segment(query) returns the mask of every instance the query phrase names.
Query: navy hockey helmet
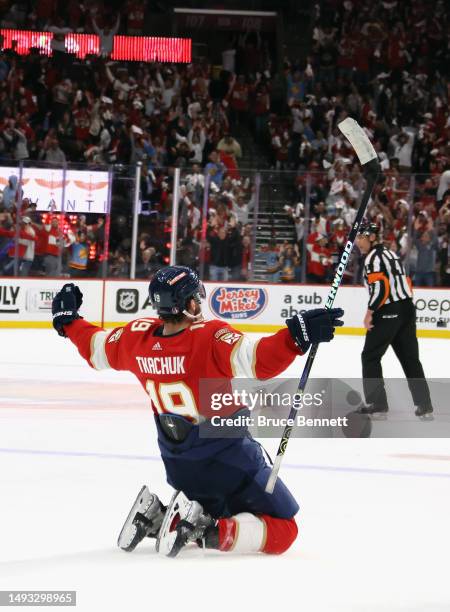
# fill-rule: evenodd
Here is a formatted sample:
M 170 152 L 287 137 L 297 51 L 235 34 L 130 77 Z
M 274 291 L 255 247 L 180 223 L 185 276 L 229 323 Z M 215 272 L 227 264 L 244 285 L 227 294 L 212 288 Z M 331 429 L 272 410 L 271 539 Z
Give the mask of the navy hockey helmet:
M 170 266 L 159 269 L 151 281 L 149 288 L 149 299 L 153 308 L 157 311 L 158 315 L 174 315 L 182 313 L 185 310 L 187 301 L 192 298 L 199 303 L 206 295 L 204 287 L 197 273 L 188 267 L 184 266 Z

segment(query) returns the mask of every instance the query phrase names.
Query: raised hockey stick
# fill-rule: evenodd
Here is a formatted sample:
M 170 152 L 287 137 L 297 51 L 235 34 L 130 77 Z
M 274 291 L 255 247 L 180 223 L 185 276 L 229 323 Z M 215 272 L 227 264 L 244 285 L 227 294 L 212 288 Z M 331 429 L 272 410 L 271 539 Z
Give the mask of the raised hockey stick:
M 338 124 L 339 129 L 352 145 L 362 166 L 367 183 L 355 220 L 349 234 L 347 242 L 337 267 L 325 305 L 328 309 L 332 308 L 338 289 L 340 285 L 351 254 L 360 224 L 364 216 L 368 202 L 380 171 L 380 166 L 377 155 L 367 135 L 358 123 L 350 117 Z M 309 352 L 295 396 L 297 398 L 290 410 L 288 422 L 295 422 L 296 413 L 300 406 L 300 398 L 305 389 L 318 348 L 318 344 L 313 344 Z M 279 445 L 277 453 L 265 490 L 268 494 L 273 492 L 286 448 L 293 429 L 293 425 L 286 425 Z

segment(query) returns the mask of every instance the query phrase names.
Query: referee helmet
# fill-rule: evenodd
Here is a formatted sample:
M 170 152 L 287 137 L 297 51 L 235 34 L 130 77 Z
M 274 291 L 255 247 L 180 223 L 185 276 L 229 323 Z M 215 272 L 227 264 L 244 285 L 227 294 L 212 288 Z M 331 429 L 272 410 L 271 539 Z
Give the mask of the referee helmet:
M 360 235 L 366 236 L 368 237 L 373 234 L 377 237 L 378 237 L 380 230 L 379 226 L 375 223 L 368 220 L 363 220 L 359 228 L 358 233 Z

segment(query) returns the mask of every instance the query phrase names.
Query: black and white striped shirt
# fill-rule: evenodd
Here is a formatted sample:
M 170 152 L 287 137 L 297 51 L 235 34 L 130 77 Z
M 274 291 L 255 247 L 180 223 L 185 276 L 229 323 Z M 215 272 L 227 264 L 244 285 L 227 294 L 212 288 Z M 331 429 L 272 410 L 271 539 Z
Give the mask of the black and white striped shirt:
M 364 280 L 369 290 L 369 301 L 368 308 L 371 310 L 376 310 L 384 305 L 403 300 L 412 298 L 412 291 L 402 263 L 398 255 L 386 248 L 381 244 L 377 244 L 366 257 L 364 265 Z

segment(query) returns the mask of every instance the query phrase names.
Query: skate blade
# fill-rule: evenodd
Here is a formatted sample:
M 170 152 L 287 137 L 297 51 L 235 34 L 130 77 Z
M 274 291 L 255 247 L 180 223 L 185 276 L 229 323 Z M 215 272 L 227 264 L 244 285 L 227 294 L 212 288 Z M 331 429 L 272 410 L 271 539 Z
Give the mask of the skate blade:
M 386 421 L 388 417 L 387 414 L 388 413 L 374 413 L 369 415 L 371 420 L 374 421 Z
M 186 514 L 186 509 L 193 503 L 180 491 L 176 491 L 173 496 L 167 509 L 160 529 L 158 535 L 156 543 L 156 551 L 160 554 L 170 557 L 176 556 L 184 545 L 181 538 L 178 530 L 172 528 L 174 519 L 178 515 L 180 519 L 184 518 Z
M 176 557 L 181 550 L 185 547 L 188 542 L 188 533 L 182 533 L 177 530 L 177 535 L 171 549 L 167 554 L 168 557 L 172 558 Z
M 134 536 L 130 531 L 135 516 L 137 512 L 145 508 L 150 501 L 152 497 L 148 488 L 145 484 L 141 489 L 133 505 L 121 530 L 117 542 L 118 547 L 125 551 L 130 552 L 129 546 Z
M 430 421 L 434 421 L 434 417 L 432 413 L 429 413 L 418 417 L 419 419 L 420 420 L 425 422 Z

